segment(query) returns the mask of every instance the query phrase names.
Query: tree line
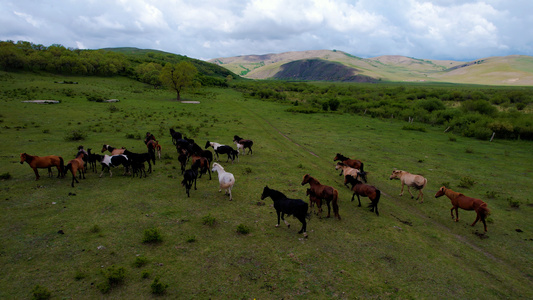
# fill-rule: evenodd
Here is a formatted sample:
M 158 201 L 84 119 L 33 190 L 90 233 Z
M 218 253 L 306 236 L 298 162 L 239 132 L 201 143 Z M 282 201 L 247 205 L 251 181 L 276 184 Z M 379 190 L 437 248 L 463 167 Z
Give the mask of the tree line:
M 279 81 L 245 82 L 237 81 L 230 85 L 251 97 L 290 104 L 289 111 L 300 113 L 315 113 L 332 112 L 349 113 L 385 119 L 396 119 L 405 121 L 442 127 L 446 131 L 469 137 L 473 137 L 483 140 L 489 140 L 493 134 L 499 139 L 512 139 L 533 140 L 533 118 L 531 112 L 533 87 L 482 86 L 449 84 L 422 84 L 388 83 L 366 84 L 289 82 Z

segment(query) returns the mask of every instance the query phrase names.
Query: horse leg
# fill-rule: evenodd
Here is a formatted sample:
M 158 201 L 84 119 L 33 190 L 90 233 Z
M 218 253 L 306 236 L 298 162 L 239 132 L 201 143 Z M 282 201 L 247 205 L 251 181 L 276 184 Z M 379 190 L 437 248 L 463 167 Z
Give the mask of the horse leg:
M 420 200 L 421 198 L 420 203 L 423 203 L 423 192 L 421 188 L 419 191 L 419 197 L 418 195 L 417 200 L 420 198 Z
M 151 173 L 152 173 L 152 166 L 150 160 L 146 161 L 148 162 L 149 166 L 148 172 Z M 183 172 L 182 173 L 183 175 Z
M 39 180 L 40 177 L 38 172 L 37 168 L 33 168 L 34 172 L 36 176 L 36 180 Z
M 277 211 L 277 225 L 276 223 L 275 227 L 279 227 L 280 223 L 280 211 L 277 210 L 276 213 Z
M 401 183 L 401 191 L 399 195 L 399 196 L 403 196 L 404 184 L 403 180 Z
M 196 182 L 196 178 L 194 178 L 194 189 L 197 190 Z M 192 187 L 192 183 L 191 181 L 191 185 Z
M 330 212 L 331 208 L 330 204 L 331 200 L 327 199 L 329 200 L 326 200 L 326 201 L 328 208 L 328 213 L 327 218 L 330 218 Z
M 281 218 L 288 227 L 289 228 L 290 228 L 290 224 L 284 219 L 284 215 L 285 215 L 282 211 L 281 216 Z
M 230 199 L 228 200 L 232 201 L 232 196 L 231 191 L 232 187 L 230 187 L 226 190 L 228 190 Z
M 302 227 L 300 231 L 297 233 L 301 234 L 303 233 L 305 238 L 307 238 L 306 225 L 306 223 L 305 216 L 302 216 L 298 217 L 298 220 L 302 223 Z
M 415 198 L 414 197 L 410 190 L 410 186 L 408 185 L 407 184 L 407 189 L 410 195 L 411 195 L 411 199 Z
M 480 220 L 480 216 L 479 213 L 476 212 L 477 215 L 475 220 L 471 225 L 472 227 L 475 226 L 476 223 Z
M 355 195 L 357 195 L 358 201 L 358 207 L 361 207 L 360 197 L 358 193 Z

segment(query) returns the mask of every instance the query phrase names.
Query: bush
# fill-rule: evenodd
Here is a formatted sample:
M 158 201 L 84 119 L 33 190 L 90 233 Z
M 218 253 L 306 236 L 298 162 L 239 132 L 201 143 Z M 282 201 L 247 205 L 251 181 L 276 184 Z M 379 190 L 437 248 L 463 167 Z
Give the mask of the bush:
M 76 141 L 85 140 L 87 134 L 79 130 L 74 130 L 67 134 L 67 135 L 65 138 L 66 141 Z
M 111 288 L 120 285 L 124 282 L 126 272 L 125 268 L 121 267 L 117 267 L 113 265 L 112 266 L 108 268 L 104 271 L 102 271 L 103 277 L 104 275 L 105 280 L 99 284 L 98 283 L 98 287 L 102 293 L 106 293 L 110 291 Z
M 475 183 L 474 179 L 468 176 L 464 176 L 466 177 L 462 177 L 459 184 L 458 185 L 459 187 L 468 188 L 472 187 Z
M 244 235 L 250 233 L 250 229 L 245 225 L 243 224 L 239 224 L 237 227 L 237 233 L 243 234 Z
M 216 223 L 216 219 L 209 214 L 208 215 L 203 217 L 202 220 L 203 224 L 206 225 L 213 227 Z
M 51 295 L 51 292 L 45 287 L 39 286 L 41 285 L 37 285 L 33 288 L 32 293 L 32 299 L 39 300 L 41 300 L 50 299 Z
M 158 228 L 152 228 L 150 229 L 146 229 L 144 232 L 144 236 L 142 242 L 145 243 L 158 243 L 162 242 L 162 237 L 160 232 Z
M 165 284 L 161 283 L 159 277 L 156 277 L 152 283 L 151 285 L 151 289 L 152 293 L 157 295 L 161 295 L 165 293 L 167 288 L 168 288 L 168 284 Z
M 415 131 L 426 132 L 426 128 L 422 126 L 412 125 L 414 124 L 407 124 L 409 125 L 404 125 L 402 128 L 402 130 L 408 130 Z
M 11 174 L 9 172 L 5 172 L 7 173 L 0 174 L 0 180 L 7 180 L 12 178 Z
M 148 263 L 148 259 L 146 257 L 142 256 L 137 256 L 133 264 L 133 266 L 139 268 L 147 264 Z
M 509 197 L 507 200 L 509 204 L 510 207 L 515 208 L 519 208 L 520 204 L 521 204 L 519 200 L 515 200 L 513 197 Z

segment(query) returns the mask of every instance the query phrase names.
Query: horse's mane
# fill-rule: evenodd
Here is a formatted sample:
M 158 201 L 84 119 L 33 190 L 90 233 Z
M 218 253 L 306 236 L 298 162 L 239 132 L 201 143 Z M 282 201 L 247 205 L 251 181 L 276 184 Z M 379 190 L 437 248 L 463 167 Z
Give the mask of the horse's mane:
M 281 192 L 273 189 L 269 188 L 270 195 L 272 199 L 276 198 L 276 200 L 281 199 L 287 198 L 287 196 Z
M 339 153 L 337 153 L 338 160 L 339 158 L 341 161 L 348 160 L 349 158 Z

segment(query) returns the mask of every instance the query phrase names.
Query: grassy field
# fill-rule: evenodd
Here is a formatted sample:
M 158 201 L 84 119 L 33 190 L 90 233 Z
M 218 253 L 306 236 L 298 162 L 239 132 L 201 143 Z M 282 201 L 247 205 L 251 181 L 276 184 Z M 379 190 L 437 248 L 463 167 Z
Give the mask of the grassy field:
M 481 141 L 443 133 L 444 128 L 427 127 L 426 132 L 402 130 L 404 123 L 343 114 L 291 114 L 283 105 L 249 99 L 230 89 L 206 89 L 184 96 L 201 104 L 176 103 L 171 92 L 155 90 L 123 78 L 69 78 L 22 74 L 0 73 L 0 137 L 0 176 L 11 175 L 0 183 L 2 213 L 0 247 L 0 299 L 30 299 L 36 286 L 50 292 L 52 299 L 86 299 L 103 298 L 135 299 L 155 297 L 152 287 L 158 278 L 166 297 L 185 299 L 273 299 L 436 298 L 531 299 L 533 295 L 533 198 L 533 161 L 532 144 L 520 141 Z M 163 156 L 146 179 L 129 178 L 116 169 L 112 178 L 91 173 L 74 188 L 70 187 L 70 179 L 47 178 L 44 169 L 38 182 L 27 164 L 19 165 L 20 152 L 36 155 L 62 155 L 66 160 L 73 159 L 79 145 L 99 153 L 103 143 L 141 153 L 146 147 L 141 139 L 148 130 L 155 135 L 163 146 Z M 188 199 L 182 186 L 177 154 L 169 135 L 169 127 L 195 139 L 202 147 L 208 140 L 230 145 L 234 134 L 254 140 L 254 154 L 243 156 L 233 164 L 221 159 L 221 164 L 236 177 L 232 201 L 219 192 L 216 172 L 212 180 L 202 177 Z M 297 234 L 300 224 L 295 218 L 287 218 L 292 226 L 275 228 L 276 218 L 271 199 L 259 200 L 265 184 L 293 198 L 305 199 L 306 186 L 299 184 L 306 173 L 339 190 L 341 220 L 311 216 L 308 225 L 309 239 Z M 337 152 L 364 161 L 370 183 L 382 191 L 379 217 L 349 200 L 352 195 L 334 168 L 333 158 Z M 470 196 L 483 199 L 492 211 L 485 235 L 481 224 L 471 227 L 475 212 L 460 211 L 460 222 L 451 221 L 449 199 L 432 197 L 443 183 Z M 424 175 L 428 180 L 423 204 L 407 196 L 399 197 L 400 182 L 388 180 L 393 167 Z M 144 234 L 153 228 L 160 232 L 162 241 L 158 243 L 143 243 Z M 121 101 L 117 103 L 101 103 L 86 101 L 91 94 Z M 20 102 L 38 99 L 62 100 L 60 104 L 46 105 Z M 74 130 L 86 134 L 85 141 L 66 141 Z M 458 187 L 464 181 L 474 181 L 471 188 Z M 238 226 L 250 229 L 248 234 L 237 233 Z M 54 83 L 66 80 L 79 82 L 71 85 Z

